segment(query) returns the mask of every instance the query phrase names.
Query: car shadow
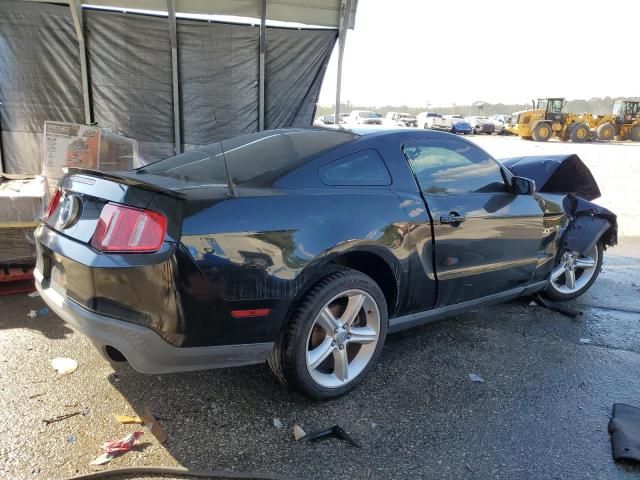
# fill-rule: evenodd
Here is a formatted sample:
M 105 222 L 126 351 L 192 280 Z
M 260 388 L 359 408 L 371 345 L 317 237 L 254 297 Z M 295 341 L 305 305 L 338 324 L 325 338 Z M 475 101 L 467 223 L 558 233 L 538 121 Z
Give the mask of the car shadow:
M 166 452 L 181 465 L 194 470 L 217 469 L 287 475 L 297 478 L 392 478 L 415 478 L 411 471 L 421 477 L 482 478 L 513 460 L 512 443 L 526 445 L 526 455 L 519 457 L 525 472 L 546 467 L 544 456 L 552 448 L 572 459 L 582 443 L 592 450 L 597 468 L 605 477 L 615 471 L 640 473 L 640 467 L 615 465 L 611 459 L 606 417 L 601 414 L 600 400 L 607 398 L 617 379 L 610 379 L 610 366 L 583 349 L 567 356 L 567 348 L 580 348 L 567 341 L 572 323 L 566 322 L 567 333 L 546 334 L 551 325 L 559 324 L 558 314 L 519 301 L 497 308 L 483 309 L 388 336 L 379 364 L 359 387 L 342 397 L 328 402 L 312 401 L 282 386 L 265 365 L 166 375 L 142 375 L 123 365 L 108 380 L 125 397 L 140 416 L 147 406 L 159 420 L 169 439 L 163 444 Z M 317 444 L 295 442 L 291 429 L 297 424 L 307 432 L 339 424 L 364 446 L 357 450 L 335 439 Z M 587 370 L 600 401 L 590 404 L 591 392 L 577 393 L 575 389 L 589 388 L 576 381 Z M 453 471 L 442 477 L 443 465 L 431 461 L 435 458 L 445 458 Z M 467 377 L 470 372 L 480 373 L 485 383 L 475 383 Z M 548 438 L 559 422 L 566 427 L 554 437 Z M 540 418 L 535 426 L 524 428 L 531 417 Z M 567 404 L 569 390 L 576 402 Z M 467 464 L 479 471 L 471 476 Z M 598 385 L 598 379 L 607 379 L 604 385 Z M 577 467 L 566 464 L 567 471 Z
M 46 337 L 50 339 L 63 339 L 72 334 L 73 330 L 61 319 L 49 309 L 40 297 L 30 297 L 25 293 L 10 295 L 0 296 L 0 330 L 17 329 L 21 328 L 35 330 L 40 332 Z M 28 315 L 32 311 L 36 311 L 36 316 L 32 317 Z

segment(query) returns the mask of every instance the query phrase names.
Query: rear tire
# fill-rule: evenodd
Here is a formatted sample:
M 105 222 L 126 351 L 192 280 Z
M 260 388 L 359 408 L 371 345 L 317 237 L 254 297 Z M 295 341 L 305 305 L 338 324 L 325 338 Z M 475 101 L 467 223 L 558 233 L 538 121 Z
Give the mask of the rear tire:
M 585 142 L 589 139 L 590 135 L 590 129 L 586 124 L 582 123 L 577 123 L 571 127 L 569 136 L 572 142 L 579 143 Z
M 615 135 L 615 127 L 610 123 L 606 123 L 597 127 L 596 132 L 596 136 L 598 140 L 603 141 L 610 141 L 614 139 Z
M 575 252 L 567 251 L 566 249 L 559 253 L 548 285 L 542 294 L 551 300 L 558 301 L 567 301 L 578 297 L 583 294 L 593 285 L 599 274 L 602 266 L 604 248 L 599 240 L 592 250 L 587 256 L 583 256 Z M 569 263 L 570 269 L 564 266 Z M 574 279 L 572 281 L 568 280 L 570 276 Z
M 631 127 L 630 138 L 633 141 L 640 142 L 640 125 L 635 125 Z
M 540 123 L 532 130 L 532 140 L 540 142 L 546 142 L 551 138 L 552 134 L 552 130 L 551 126 L 547 123 Z
M 363 273 L 347 268 L 341 268 L 326 276 L 313 286 L 294 307 L 268 362 L 273 372 L 282 382 L 310 398 L 323 400 L 339 397 L 354 388 L 362 381 L 377 362 L 386 337 L 388 320 L 387 307 L 384 295 L 377 283 Z

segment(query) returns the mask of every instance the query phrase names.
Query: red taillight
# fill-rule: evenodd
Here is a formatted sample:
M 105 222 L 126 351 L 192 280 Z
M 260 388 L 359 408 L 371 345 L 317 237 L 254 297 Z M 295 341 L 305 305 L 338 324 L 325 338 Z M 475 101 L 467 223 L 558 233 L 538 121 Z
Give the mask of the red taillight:
M 105 252 L 150 252 L 157 251 L 161 246 L 164 240 L 167 225 L 165 216 L 158 212 L 108 203 L 103 208 L 90 244 L 96 249 Z
M 53 195 L 50 200 L 47 208 L 45 213 L 44 220 L 47 221 L 58 205 L 61 197 L 61 193 L 62 193 L 60 188 L 56 188 L 56 189 Z

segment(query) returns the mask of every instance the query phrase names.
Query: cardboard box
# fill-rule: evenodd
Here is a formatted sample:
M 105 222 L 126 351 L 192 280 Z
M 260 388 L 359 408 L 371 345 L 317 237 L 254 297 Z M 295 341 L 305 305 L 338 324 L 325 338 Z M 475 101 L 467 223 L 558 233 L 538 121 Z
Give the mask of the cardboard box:
M 91 126 L 60 122 L 45 122 L 44 144 L 44 163 L 43 174 L 47 179 L 49 193 L 54 190 L 62 176 L 66 167 L 71 167 L 102 171 L 129 170 L 141 166 L 137 141 L 96 126 Z

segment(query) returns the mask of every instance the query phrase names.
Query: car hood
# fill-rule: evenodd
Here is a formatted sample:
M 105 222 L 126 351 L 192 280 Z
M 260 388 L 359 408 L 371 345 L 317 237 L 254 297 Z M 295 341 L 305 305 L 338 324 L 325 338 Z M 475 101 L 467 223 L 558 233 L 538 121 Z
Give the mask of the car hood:
M 593 200 L 601 196 L 598 185 L 590 171 L 576 154 L 568 155 L 536 156 L 516 157 L 502 159 L 499 161 L 515 175 L 535 180 L 537 191 L 552 193 L 570 193 L 588 200 Z

